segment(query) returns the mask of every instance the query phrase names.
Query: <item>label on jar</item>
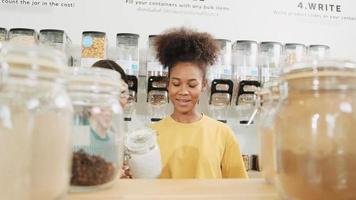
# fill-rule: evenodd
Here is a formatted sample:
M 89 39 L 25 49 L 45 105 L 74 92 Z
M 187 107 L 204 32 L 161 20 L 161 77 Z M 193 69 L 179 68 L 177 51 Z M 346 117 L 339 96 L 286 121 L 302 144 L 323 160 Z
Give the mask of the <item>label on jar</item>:
M 90 67 L 97 61 L 101 59 L 96 58 L 81 58 L 81 66 L 86 67 Z
M 241 67 L 239 71 L 240 71 L 240 79 L 243 80 L 258 80 L 258 74 L 259 76 L 258 67 Z
M 130 60 L 117 60 L 116 62 L 124 69 L 126 74 L 131 75 L 133 75 L 137 76 L 139 71 L 139 63 L 138 61 Z
M 93 38 L 89 36 L 85 36 L 84 38 L 83 36 L 82 43 L 83 47 L 87 48 L 92 46 L 93 44 Z
M 74 146 L 86 146 L 90 145 L 90 126 L 76 125 L 74 126 L 73 127 L 72 142 Z
M 163 69 L 163 67 L 160 62 L 156 61 L 151 61 L 153 62 L 148 62 L 147 65 L 147 70 L 148 74 L 150 72 L 161 72 L 165 71 Z

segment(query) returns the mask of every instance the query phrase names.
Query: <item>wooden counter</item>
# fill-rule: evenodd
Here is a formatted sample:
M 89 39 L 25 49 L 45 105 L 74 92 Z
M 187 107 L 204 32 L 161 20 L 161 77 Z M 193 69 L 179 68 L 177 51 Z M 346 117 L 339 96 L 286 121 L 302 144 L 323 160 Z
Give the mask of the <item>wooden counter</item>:
M 214 200 L 212 199 L 221 200 L 279 200 L 278 196 L 275 190 L 272 186 L 265 183 L 263 179 L 255 179 L 243 180 L 233 179 L 197 180 L 151 180 L 138 179 L 134 180 L 118 180 L 111 188 L 95 192 L 81 193 L 70 193 L 67 200 L 146 200 L 150 199 L 155 200 Z

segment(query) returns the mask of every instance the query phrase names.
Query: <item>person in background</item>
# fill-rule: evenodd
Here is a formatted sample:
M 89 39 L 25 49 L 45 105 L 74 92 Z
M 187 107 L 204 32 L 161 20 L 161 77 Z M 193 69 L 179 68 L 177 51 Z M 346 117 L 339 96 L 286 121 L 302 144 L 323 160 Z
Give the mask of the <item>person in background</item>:
M 214 39 L 210 34 L 198 32 L 184 28 L 172 29 L 158 36 L 155 40 L 155 45 L 157 52 L 157 57 L 163 66 L 168 67 L 169 74 L 167 87 L 170 100 L 173 104 L 174 110 L 170 116 L 164 118 L 160 121 L 151 125 L 151 128 L 156 130 L 158 137 L 158 143 L 160 147 L 163 168 L 161 173 L 160 178 L 172 178 L 176 179 L 185 178 L 248 178 L 240 151 L 239 145 L 232 130 L 225 124 L 215 120 L 199 112 L 197 108 L 197 103 L 201 95 L 207 88 L 206 72 L 208 67 L 214 64 L 218 54 L 218 47 Z
M 100 60 L 96 62 L 92 65 L 92 67 L 96 67 L 110 69 L 117 71 L 121 76 L 121 89 L 120 87 L 121 93 L 120 98 L 119 100 L 122 108 L 124 108 L 128 101 L 128 82 L 127 77 L 124 70 L 123 70 L 121 66 L 120 66 L 114 61 L 106 59 L 107 60 Z
M 119 65 L 114 61 L 106 59 L 107 60 L 100 60 L 96 62 L 91 66 L 94 67 L 110 69 L 111 69 L 119 73 L 120 73 L 121 77 L 121 93 L 119 101 L 122 108 L 124 109 L 128 101 L 128 81 L 125 72 L 120 65 Z M 123 166 L 120 178 L 132 178 L 128 165 L 128 155 L 125 153 L 124 159 Z

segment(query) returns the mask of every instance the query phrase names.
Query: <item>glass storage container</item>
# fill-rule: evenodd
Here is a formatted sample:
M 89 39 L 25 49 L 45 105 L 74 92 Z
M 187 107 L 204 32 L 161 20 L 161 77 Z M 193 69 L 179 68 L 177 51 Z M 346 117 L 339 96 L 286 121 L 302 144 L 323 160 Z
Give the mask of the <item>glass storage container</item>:
M 275 145 L 274 143 L 275 139 L 274 126 L 274 122 L 276 111 L 279 101 L 279 85 L 277 81 L 274 82 L 267 82 L 264 87 L 257 92 L 256 93 L 259 99 L 258 101 L 260 104 L 260 118 L 257 129 L 259 137 L 259 164 L 261 173 L 264 178 L 268 183 L 274 183 L 275 173 L 274 165 L 275 161 Z
M 7 38 L 7 30 L 4 28 L 0 28 L 0 42 L 2 42 L 6 40 Z
M 231 55 L 231 41 L 229 40 L 221 39 L 217 39 L 216 42 L 218 44 L 219 48 L 220 51 L 217 59 L 214 65 L 209 67 L 207 73 L 207 79 L 209 80 L 209 84 L 215 79 L 232 79 Z
M 154 46 L 154 42 L 156 35 L 149 35 L 148 45 L 149 47 L 147 55 L 147 70 L 146 68 L 147 74 L 147 78 L 151 76 L 167 76 L 168 74 L 168 68 L 165 68 L 165 70 L 159 61 L 156 56 L 157 53 Z
M 118 33 L 117 36 L 117 63 L 124 69 L 126 74 L 128 75 L 132 75 L 138 77 L 139 75 L 139 49 L 138 44 L 139 36 L 138 34 L 128 33 Z
M 227 113 L 232 99 L 233 87 L 233 81 L 228 79 L 214 79 L 211 85 L 211 89 L 209 103 L 209 108 L 212 117 L 218 120 L 226 123 Z
M 43 29 L 41 30 L 40 31 L 39 38 L 40 44 L 54 48 L 65 53 L 67 60 L 68 66 L 72 66 L 72 57 L 70 54 L 70 50 L 72 43 L 70 39 L 67 35 L 63 30 L 49 29 Z
M 163 76 L 150 76 L 148 80 L 147 97 L 148 109 L 148 113 L 151 118 L 151 121 L 158 121 L 163 118 L 166 114 L 166 110 L 169 102 L 169 98 L 167 88 L 167 78 Z
M 303 61 L 306 58 L 307 50 L 306 46 L 304 44 L 294 43 L 286 43 L 284 47 L 284 54 L 285 64 L 287 65 L 291 65 L 295 63 Z
M 326 45 L 309 45 L 308 50 L 308 56 L 313 57 L 311 58 L 322 59 L 328 56 L 329 55 L 330 47 Z
M 10 29 L 8 34 L 8 38 L 11 43 L 15 43 L 21 45 L 33 45 L 38 43 L 38 36 L 37 32 L 33 29 L 21 28 L 13 28 L 11 29 Z
M 356 199 L 356 147 L 354 143 L 356 139 L 355 131 L 356 127 L 356 63 L 339 60 L 314 60 L 297 64 L 283 70 L 281 88 L 281 102 L 276 115 L 275 122 L 277 187 L 283 199 L 321 200 L 350 199 Z
M 90 31 L 86 31 L 82 33 L 82 37 L 81 58 L 81 65 L 84 66 L 90 66 L 96 62 L 96 61 L 107 58 L 107 46 L 108 46 L 107 42 L 106 33 L 104 32 Z
M 281 43 L 277 42 L 261 42 L 259 48 L 259 64 L 261 72 L 261 84 L 263 85 L 264 83 L 278 79 L 280 71 L 280 66 L 283 53 L 283 47 Z
M 137 130 L 128 135 L 126 142 L 127 152 L 129 156 L 128 164 L 133 177 L 134 178 L 158 178 L 160 175 L 162 167 L 161 164 L 161 158 L 159 146 L 158 147 L 156 132 L 152 129 L 147 128 L 143 129 Z
M 120 74 L 109 69 L 80 67 L 74 67 L 70 72 L 69 92 L 74 106 L 73 151 L 71 186 L 71 191 L 86 191 L 95 190 L 111 186 L 120 173 L 123 162 L 124 148 L 124 138 L 122 109 L 119 103 L 120 87 Z
M 3 85 L 2 90 L 6 91 L 10 94 L 12 106 L 17 106 L 15 113 L 11 113 L 10 107 L 6 106 L 2 107 L 2 117 L 9 117 L 4 125 L 12 127 L 19 131 L 23 136 L 18 135 L 10 136 L 19 139 L 18 143 L 13 147 L 9 147 L 5 152 L 10 155 L 11 150 L 16 146 L 16 150 L 12 156 L 13 162 L 17 162 L 21 165 L 12 165 L 11 172 L 5 176 L 21 176 L 25 174 L 17 172 L 23 167 L 19 162 L 24 162 L 30 157 L 30 168 L 28 169 L 30 174 L 30 199 L 62 199 L 66 195 L 69 183 L 69 173 L 71 153 L 70 149 L 71 145 L 71 124 L 73 107 L 65 89 L 64 56 L 61 52 L 37 46 L 30 47 L 22 46 L 17 47 L 13 46 L 5 46 L 2 52 L 2 70 L 7 69 L 9 77 L 2 76 Z M 28 151 L 27 144 L 30 140 L 26 135 L 32 132 L 32 137 L 31 151 Z M 22 187 L 19 185 L 11 189 L 13 195 L 20 195 L 22 190 L 18 193 L 12 191 L 17 187 Z M 22 199 L 13 197 L 4 199 Z M 18 181 L 17 178 L 12 177 L 13 181 Z M 16 121 L 11 122 L 10 116 Z M 5 160 L 8 156 L 2 157 L 0 158 Z M 33 129 L 29 129 L 30 123 Z M 17 153 L 22 154 L 16 157 Z
M 259 81 L 259 73 L 257 61 L 258 49 L 258 45 L 256 41 L 244 40 L 238 40 L 233 44 L 232 49 L 232 62 L 234 73 L 234 79 L 238 81 L 245 80 L 252 80 Z

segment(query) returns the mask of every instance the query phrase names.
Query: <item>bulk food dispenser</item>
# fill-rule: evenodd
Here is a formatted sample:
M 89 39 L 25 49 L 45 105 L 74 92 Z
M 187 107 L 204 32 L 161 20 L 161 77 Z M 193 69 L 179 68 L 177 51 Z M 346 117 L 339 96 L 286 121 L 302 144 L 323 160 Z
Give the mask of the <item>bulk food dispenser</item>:
M 81 58 L 81 65 L 84 66 L 90 66 L 96 62 L 96 61 L 107 58 L 107 42 L 106 33 L 104 32 L 90 31 L 86 31 L 82 33 L 82 37 Z
M 308 56 L 313 57 L 311 58 L 322 59 L 328 56 L 329 55 L 330 47 L 326 45 L 309 45 L 308 50 Z
M 285 61 L 284 61 L 286 65 L 291 65 L 295 63 L 300 62 L 305 59 L 305 58 L 307 54 L 307 49 L 305 45 L 304 44 L 294 43 L 286 43 L 284 47 L 284 53 Z
M 276 80 L 278 79 L 280 73 L 281 61 L 283 53 L 283 46 L 281 43 L 277 42 L 262 42 L 260 43 L 259 54 L 259 64 L 261 72 L 261 84 L 264 85 L 264 83 Z
M 13 28 L 11 29 L 10 29 L 8 34 L 8 38 L 11 43 L 15 43 L 21 45 L 34 45 L 38 43 L 38 36 L 37 32 L 33 29 L 21 28 Z
M 132 120 L 132 115 L 135 113 L 137 101 L 138 84 L 139 72 L 139 50 L 138 45 L 139 35 L 131 33 L 117 33 L 117 40 L 116 44 L 117 46 L 117 52 L 116 61 L 124 70 L 127 76 L 128 86 L 129 91 L 128 95 L 129 95 L 128 101 L 124 109 L 124 119 L 127 123 Z
M 7 30 L 4 28 L 0 28 L 0 42 L 4 42 L 7 38 Z
M 51 47 L 58 50 L 62 52 L 66 55 L 67 59 L 66 58 L 68 67 L 73 65 L 73 58 L 70 53 L 70 49 L 72 44 L 71 40 L 68 36 L 63 30 L 51 29 L 44 29 L 40 30 L 39 38 L 40 44 L 46 46 Z
M 239 124 L 246 124 L 250 115 L 254 109 L 256 97 L 255 92 L 260 85 L 259 79 L 260 80 L 259 70 L 257 62 L 258 49 L 258 45 L 256 41 L 244 40 L 234 42 L 232 49 L 233 53 L 233 58 L 234 78 L 237 83 L 236 92 L 237 94 L 235 103 L 238 114 Z
M 149 117 L 151 122 L 159 121 L 161 119 L 166 115 L 169 101 L 168 94 L 167 86 L 168 68 L 164 69 L 160 62 L 157 59 L 156 55 L 157 53 L 155 49 L 154 44 L 155 35 L 149 35 L 149 48 L 147 58 L 147 95 L 148 111 Z
M 233 54 L 232 62 L 234 74 L 233 78 L 237 85 L 235 88 L 236 94 L 236 98 L 234 101 L 236 113 L 236 119 L 237 123 L 236 132 L 240 141 L 241 149 L 246 169 L 249 170 L 257 170 L 257 164 L 257 129 L 255 121 L 250 121 L 251 125 L 247 125 L 249 119 L 254 112 L 257 98 L 255 93 L 260 86 L 260 76 L 257 59 L 258 53 L 258 45 L 256 41 L 246 40 L 237 40 L 232 47 L 232 56 Z
M 209 82 L 209 112 L 213 118 L 214 118 L 225 123 L 227 122 L 228 109 L 232 100 L 233 87 L 234 83 L 231 79 L 232 78 L 231 59 L 231 40 L 219 39 L 216 41 L 220 49 L 220 53 L 216 62 L 214 65 L 209 67 L 207 75 L 207 78 Z

